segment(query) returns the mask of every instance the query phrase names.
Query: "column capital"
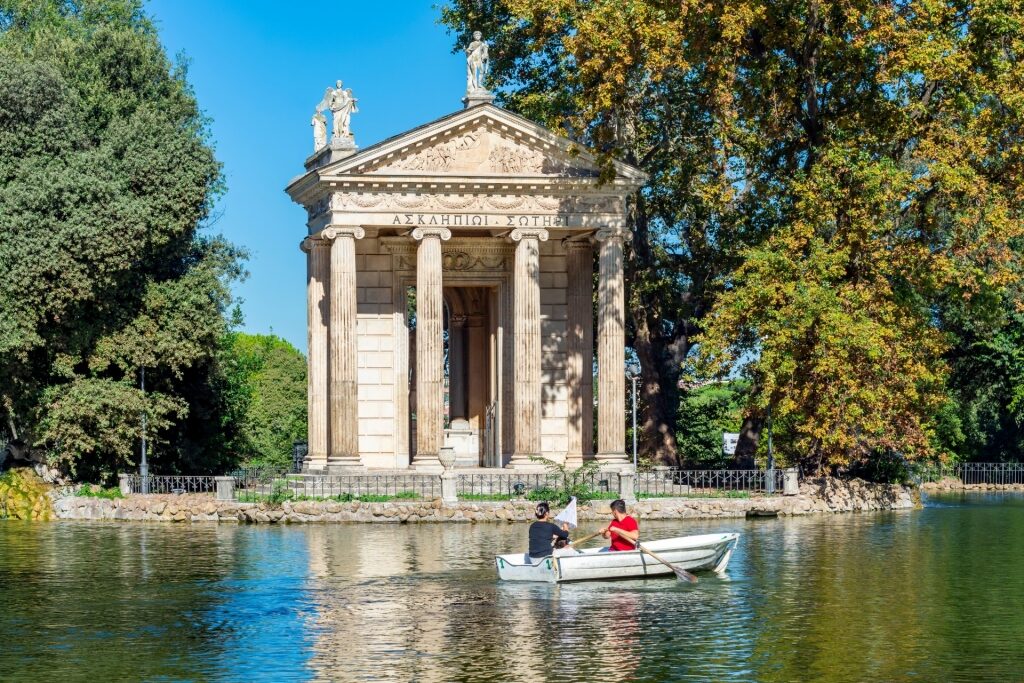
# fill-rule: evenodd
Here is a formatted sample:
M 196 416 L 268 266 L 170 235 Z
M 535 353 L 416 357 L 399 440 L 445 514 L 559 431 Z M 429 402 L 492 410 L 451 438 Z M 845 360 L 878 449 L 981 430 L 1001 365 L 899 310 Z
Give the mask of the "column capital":
M 451 328 L 461 328 L 466 326 L 470 316 L 455 314 L 457 315 L 449 315 L 449 324 Z
M 365 230 L 360 226 L 330 226 L 319 233 L 323 240 L 332 241 L 340 237 L 351 237 L 354 239 L 362 239 L 365 235 Z
M 509 236 L 512 241 L 518 242 L 524 239 L 536 239 L 540 241 L 547 241 L 549 237 L 549 233 L 548 230 L 541 228 L 516 228 L 511 232 Z
M 303 252 L 308 254 L 315 248 L 330 248 L 330 242 L 316 235 L 312 235 L 300 241 L 299 247 Z
M 568 238 L 564 238 L 561 242 L 563 247 L 566 251 L 581 250 L 592 251 L 592 244 L 589 239 L 576 237 L 570 237 Z
M 628 229 L 607 227 L 598 230 L 594 236 L 594 240 L 599 242 L 608 241 L 624 241 L 632 238 L 632 234 Z
M 450 240 L 452 233 L 448 228 L 438 227 L 429 227 L 427 228 L 415 228 L 410 234 L 413 239 L 417 241 L 421 241 L 429 237 L 437 237 L 444 241 Z

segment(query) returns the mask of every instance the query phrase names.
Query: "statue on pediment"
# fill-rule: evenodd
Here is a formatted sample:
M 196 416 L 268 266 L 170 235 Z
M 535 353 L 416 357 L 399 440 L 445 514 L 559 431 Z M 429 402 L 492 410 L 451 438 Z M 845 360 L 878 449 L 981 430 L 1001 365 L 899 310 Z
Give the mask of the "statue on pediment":
M 474 31 L 473 40 L 465 50 L 467 57 L 467 95 L 482 92 L 487 92 L 484 82 L 489 68 L 488 42 L 482 40 L 482 35 L 481 31 Z
M 350 144 L 353 137 L 350 128 L 350 118 L 352 113 L 359 113 L 356 104 L 357 100 L 353 95 L 352 90 L 343 88 L 343 82 L 338 80 L 335 87 L 327 87 L 323 98 L 317 107 L 316 114 L 322 116 L 324 111 L 329 109 L 332 113 L 332 142 Z M 320 132 L 316 116 L 314 116 L 313 124 L 315 145 L 319 144 L 317 136 Z M 323 132 L 326 145 L 326 129 Z
M 312 117 L 311 124 L 313 128 L 314 144 L 314 151 L 318 151 L 327 145 L 327 121 L 325 115 L 320 111 L 316 111 Z

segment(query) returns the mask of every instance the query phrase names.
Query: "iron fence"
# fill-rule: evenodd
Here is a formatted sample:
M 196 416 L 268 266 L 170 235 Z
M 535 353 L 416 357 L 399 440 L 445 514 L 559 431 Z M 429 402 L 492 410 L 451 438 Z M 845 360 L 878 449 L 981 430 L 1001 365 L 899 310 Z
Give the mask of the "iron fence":
M 985 463 L 970 462 L 948 465 L 918 465 L 915 469 L 914 475 L 921 483 L 928 482 L 936 482 L 945 478 L 952 478 L 960 480 L 964 485 L 976 485 L 980 484 L 995 485 L 1005 485 L 1024 484 L 1024 463 Z
M 504 499 L 525 497 L 532 493 L 544 493 L 565 487 L 579 486 L 599 495 L 616 493 L 618 489 L 618 474 L 613 472 L 586 472 L 578 475 L 568 474 L 568 479 L 559 473 L 515 473 L 459 474 L 456 489 L 458 497 L 470 499 L 475 497 Z
M 764 470 L 688 470 L 677 468 L 662 467 L 638 472 L 636 480 L 636 492 L 639 497 L 717 497 L 735 495 L 769 495 L 782 493 L 785 473 L 783 469 Z
M 129 474 L 126 479 L 130 493 L 176 494 L 214 493 L 216 489 L 216 476 L 169 475 L 148 475 L 144 477 L 138 474 Z
M 440 476 L 435 475 L 411 474 L 349 475 L 291 475 L 257 470 L 250 476 L 235 476 L 235 496 L 240 500 L 258 500 L 269 498 L 284 500 L 298 500 L 380 498 L 432 499 L 441 496 Z

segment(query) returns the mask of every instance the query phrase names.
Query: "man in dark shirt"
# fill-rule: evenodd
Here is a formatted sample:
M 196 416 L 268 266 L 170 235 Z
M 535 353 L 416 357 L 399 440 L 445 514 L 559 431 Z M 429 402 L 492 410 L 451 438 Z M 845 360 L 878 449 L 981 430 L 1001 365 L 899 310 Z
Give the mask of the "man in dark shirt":
M 550 521 L 550 508 L 547 502 L 537 504 L 536 513 L 537 521 L 531 524 L 529 531 L 529 558 L 538 559 L 552 555 L 552 543 L 557 539 L 568 540 L 568 524 L 564 523 L 560 527 Z

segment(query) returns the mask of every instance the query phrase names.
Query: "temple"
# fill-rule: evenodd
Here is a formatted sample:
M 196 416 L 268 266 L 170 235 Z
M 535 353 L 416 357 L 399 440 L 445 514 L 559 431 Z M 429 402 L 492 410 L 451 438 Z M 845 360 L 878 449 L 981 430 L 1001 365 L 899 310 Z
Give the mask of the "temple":
M 536 468 L 535 456 L 571 464 L 594 458 L 608 465 L 625 465 L 624 328 L 623 242 L 626 238 L 626 200 L 646 180 L 641 170 L 613 161 L 614 177 L 600 179 L 597 161 L 574 143 L 496 105 L 479 89 L 468 93 L 461 110 L 359 151 L 350 138 L 326 143 L 322 129 L 304 173 L 286 187 L 291 198 L 306 208 L 308 234 L 300 245 L 307 258 L 309 397 L 307 471 L 332 473 L 370 469 L 440 469 L 439 454 L 444 446 L 454 448 L 457 467 Z

